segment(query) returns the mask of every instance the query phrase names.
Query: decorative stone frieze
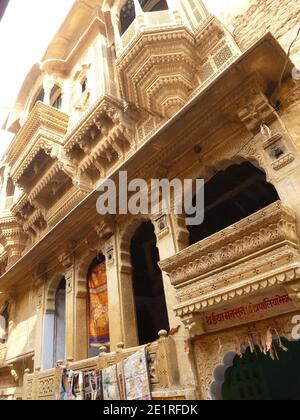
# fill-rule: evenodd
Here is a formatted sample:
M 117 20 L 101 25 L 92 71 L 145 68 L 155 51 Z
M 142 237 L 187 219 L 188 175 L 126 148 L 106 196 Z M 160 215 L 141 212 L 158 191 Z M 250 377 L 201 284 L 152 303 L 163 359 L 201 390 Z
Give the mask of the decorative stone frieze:
M 177 315 L 185 319 L 190 314 L 199 313 L 253 293 L 280 285 L 284 285 L 296 280 L 300 274 L 300 258 L 295 219 L 292 213 L 279 202 L 270 206 L 208 238 L 182 251 L 178 254 L 160 263 L 161 269 L 169 274 L 171 282 L 177 290 L 177 297 L 180 303 L 174 308 Z M 189 317 L 185 322 L 190 325 Z
M 168 22 L 158 22 L 153 28 L 147 24 L 142 28 L 137 28 L 133 25 L 122 37 L 124 52 L 117 58 L 117 67 L 122 96 L 126 100 L 135 104 L 138 108 L 146 109 L 152 114 L 170 118 L 181 108 L 182 108 L 195 90 L 215 74 L 235 57 L 239 54 L 239 49 L 218 20 L 210 16 L 199 28 L 196 33 L 182 23 L 175 21 L 169 10 L 158 15 L 168 16 Z M 130 30 L 134 32 L 130 41 L 124 39 L 131 34 Z M 151 17 L 151 13 L 143 13 L 146 20 Z

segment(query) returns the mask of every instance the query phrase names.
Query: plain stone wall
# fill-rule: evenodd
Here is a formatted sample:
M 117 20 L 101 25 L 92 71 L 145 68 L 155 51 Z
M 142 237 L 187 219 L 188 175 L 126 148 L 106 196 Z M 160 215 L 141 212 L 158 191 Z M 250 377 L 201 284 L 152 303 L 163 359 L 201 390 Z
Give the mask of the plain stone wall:
M 272 33 L 286 51 L 296 36 L 297 32 L 300 27 L 300 0 L 252 0 L 248 9 L 245 13 L 237 16 L 233 19 L 232 24 L 234 29 L 233 33 L 242 50 L 249 48 L 254 42 L 268 32 Z M 291 56 L 295 64 L 300 65 L 300 36 L 291 51 Z

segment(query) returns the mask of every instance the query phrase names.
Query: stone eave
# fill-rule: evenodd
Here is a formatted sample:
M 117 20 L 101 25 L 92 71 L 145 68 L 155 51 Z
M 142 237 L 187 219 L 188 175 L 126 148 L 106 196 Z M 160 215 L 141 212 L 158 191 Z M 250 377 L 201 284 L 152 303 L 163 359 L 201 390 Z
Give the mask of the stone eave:
M 93 39 L 100 33 L 105 33 L 105 25 L 103 21 L 99 17 L 95 17 L 89 26 L 81 36 L 68 54 L 54 54 L 54 52 L 50 58 L 46 55 L 41 63 L 41 70 L 49 73 L 50 74 L 56 74 L 67 75 L 72 69 L 75 63 L 76 59 L 84 49 L 86 45 L 89 41 Z
M 272 82 L 279 76 L 286 61 L 287 55 L 272 35 L 269 33 L 262 38 L 243 54 L 226 70 L 221 74 L 204 90 L 197 94 L 173 117 L 162 126 L 148 139 L 143 143 L 133 156 L 130 156 L 126 161 L 121 163 L 109 176 L 109 178 L 117 177 L 118 171 L 134 167 L 134 172 L 138 171 L 137 163 L 149 160 L 149 150 L 153 156 L 153 151 L 159 144 L 159 152 L 150 159 L 158 164 L 162 148 L 162 143 L 167 143 L 170 139 L 170 131 L 175 130 L 179 120 L 185 122 L 189 121 L 189 112 L 198 106 L 203 101 L 207 100 L 218 84 L 222 84 L 223 78 L 228 77 L 237 72 L 237 67 L 241 72 L 241 65 L 245 72 L 244 78 L 250 75 L 254 72 L 258 71 L 265 80 L 266 84 Z M 18 276 L 25 277 L 24 269 L 28 264 L 42 255 L 48 255 L 49 259 L 49 249 L 56 244 L 59 237 L 62 240 L 68 238 L 68 231 L 70 235 L 78 231 L 78 237 L 82 237 L 86 228 L 97 215 L 95 209 L 98 192 L 95 190 L 86 197 L 25 254 L 0 278 L 0 290 L 4 290 L 8 287 L 15 283 Z M 286 72 L 284 78 L 288 77 L 293 66 L 289 59 Z M 78 223 L 79 219 L 85 221 L 87 225 Z M 269 58 L 263 61 L 262 56 Z M 257 66 L 254 64 L 258 60 Z M 87 217 L 92 214 L 93 216 Z

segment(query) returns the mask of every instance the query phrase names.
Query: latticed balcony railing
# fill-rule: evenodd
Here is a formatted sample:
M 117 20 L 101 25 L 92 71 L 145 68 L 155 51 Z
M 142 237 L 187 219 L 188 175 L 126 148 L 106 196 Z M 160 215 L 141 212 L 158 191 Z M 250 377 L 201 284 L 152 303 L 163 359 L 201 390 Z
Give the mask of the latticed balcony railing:
M 178 364 L 176 354 L 173 349 L 172 342 L 172 338 L 167 336 L 166 331 L 161 331 L 159 340 L 147 346 L 150 358 L 149 370 L 151 389 L 153 399 L 164 399 L 169 396 L 185 399 L 185 395 L 184 388 L 181 388 L 178 383 Z M 42 372 L 29 373 L 27 370 L 24 376 L 24 385 L 23 398 L 26 400 L 56 400 L 60 382 L 60 373 L 62 362 L 57 362 L 57 368 Z M 117 352 L 110 353 L 100 352 L 99 357 L 89 359 L 76 362 L 67 362 L 67 368 L 78 372 L 87 372 L 105 368 L 118 363 L 126 359 L 145 346 L 125 349 L 121 343 Z
M 174 14 L 171 10 L 166 10 L 162 11 L 158 11 L 154 12 L 143 13 L 135 19 L 116 44 L 117 54 L 118 57 L 124 54 L 129 47 L 138 37 L 143 31 L 149 31 L 159 29 L 167 29 L 178 26 L 182 26 L 183 24 L 182 20 L 177 20 Z

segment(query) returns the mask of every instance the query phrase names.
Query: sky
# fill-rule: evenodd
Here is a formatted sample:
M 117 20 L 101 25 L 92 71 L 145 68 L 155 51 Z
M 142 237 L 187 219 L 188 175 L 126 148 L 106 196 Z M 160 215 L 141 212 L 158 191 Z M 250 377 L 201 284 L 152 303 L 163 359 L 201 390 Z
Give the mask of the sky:
M 2 126 L 10 109 L 13 105 L 23 82 L 32 66 L 40 60 L 46 50 L 49 43 L 59 28 L 75 0 L 10 0 L 7 10 L 0 24 L 0 127 Z M 204 0 L 211 13 L 215 14 L 224 19 L 225 19 L 224 11 L 229 9 L 239 12 L 243 10 L 250 0 Z M 1 160 L 13 136 L 0 130 L 0 160 Z

